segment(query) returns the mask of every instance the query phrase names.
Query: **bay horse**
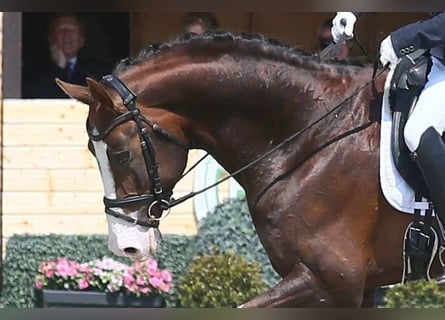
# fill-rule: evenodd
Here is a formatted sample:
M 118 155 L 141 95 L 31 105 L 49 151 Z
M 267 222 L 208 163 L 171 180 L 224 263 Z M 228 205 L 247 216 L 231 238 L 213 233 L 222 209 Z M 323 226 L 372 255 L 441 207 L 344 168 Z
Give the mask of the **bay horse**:
M 201 36 L 183 35 L 169 42 L 150 45 L 137 56 L 123 60 L 101 83 L 87 77 L 87 86 L 72 85 L 56 79 L 59 85 L 69 96 L 89 105 L 87 129 L 90 138 L 88 146 L 97 159 L 105 190 L 105 209 L 109 230 L 109 247 L 115 254 L 137 259 L 146 258 L 155 250 L 160 238 L 158 227 L 161 215 L 176 202 L 171 199 L 174 186 L 185 170 L 189 149 L 205 149 L 230 173 L 236 172 L 235 179 L 244 189 L 254 225 L 272 265 L 282 279 L 275 287 L 245 303 L 242 307 L 371 307 L 374 293 L 377 286 L 400 282 L 403 264 L 402 253 L 404 231 L 413 218 L 392 208 L 385 199 L 379 186 L 379 136 L 380 102 L 387 73 L 380 73 L 371 83 L 372 67 L 323 62 L 313 56 L 261 36 L 219 32 Z

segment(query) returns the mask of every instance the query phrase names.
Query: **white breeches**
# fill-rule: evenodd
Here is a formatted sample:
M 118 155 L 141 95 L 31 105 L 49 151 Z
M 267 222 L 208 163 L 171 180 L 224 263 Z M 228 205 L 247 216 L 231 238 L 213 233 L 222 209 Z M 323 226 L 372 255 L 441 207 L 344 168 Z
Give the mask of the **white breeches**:
M 445 130 L 445 66 L 439 60 L 432 56 L 433 63 L 428 79 L 412 114 L 407 121 L 404 132 L 404 137 L 408 148 L 413 152 L 418 148 L 422 134 L 432 125 L 441 135 Z

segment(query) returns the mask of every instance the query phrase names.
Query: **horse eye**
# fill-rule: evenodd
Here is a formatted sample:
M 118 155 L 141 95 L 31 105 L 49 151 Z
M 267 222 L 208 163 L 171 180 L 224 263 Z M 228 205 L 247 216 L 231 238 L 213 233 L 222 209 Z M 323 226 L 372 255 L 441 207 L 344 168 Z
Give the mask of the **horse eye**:
M 113 155 L 113 158 L 120 164 L 124 164 L 129 161 L 130 157 L 130 153 L 129 151 L 125 151 L 117 154 Z

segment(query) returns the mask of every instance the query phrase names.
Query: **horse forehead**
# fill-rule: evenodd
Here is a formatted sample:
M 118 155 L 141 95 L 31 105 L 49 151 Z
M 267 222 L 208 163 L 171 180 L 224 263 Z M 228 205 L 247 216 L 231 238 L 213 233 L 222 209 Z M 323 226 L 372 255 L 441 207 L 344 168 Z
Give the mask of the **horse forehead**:
M 130 138 L 137 135 L 136 124 L 132 121 L 126 121 L 112 128 L 108 133 L 104 139 L 110 147 L 123 144 L 128 142 Z M 106 122 L 94 119 L 89 117 L 87 123 L 87 131 L 91 134 L 96 136 L 102 134 L 108 130 L 113 121 L 113 119 L 106 121 Z
M 114 102 L 112 102 L 112 105 L 106 105 L 98 101 L 89 103 L 89 110 L 87 118 L 87 125 L 89 130 L 92 130 L 93 127 L 95 127 L 100 131 L 104 127 L 108 126 L 120 113 L 126 112 L 125 108 Z

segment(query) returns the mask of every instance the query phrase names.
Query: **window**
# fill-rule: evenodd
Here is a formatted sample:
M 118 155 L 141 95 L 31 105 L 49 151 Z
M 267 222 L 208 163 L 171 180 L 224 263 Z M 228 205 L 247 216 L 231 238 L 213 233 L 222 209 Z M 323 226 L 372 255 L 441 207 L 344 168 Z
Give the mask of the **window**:
M 81 58 L 102 63 L 112 68 L 119 60 L 129 55 L 130 45 L 130 13 L 111 12 L 103 13 L 93 13 L 89 12 L 76 14 L 85 25 L 85 43 L 79 54 Z M 51 18 L 55 15 L 51 13 L 32 12 L 32 13 L 21 13 L 21 41 L 22 45 L 21 52 L 22 57 L 20 70 L 15 70 L 21 74 L 20 85 L 21 89 L 19 93 L 9 92 L 5 87 L 4 97 L 22 97 L 24 85 L 42 68 L 49 63 L 49 50 L 47 36 L 47 32 Z

